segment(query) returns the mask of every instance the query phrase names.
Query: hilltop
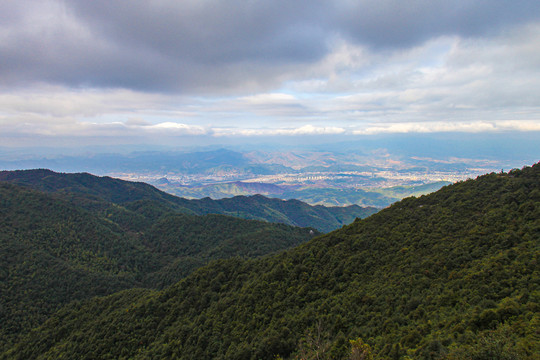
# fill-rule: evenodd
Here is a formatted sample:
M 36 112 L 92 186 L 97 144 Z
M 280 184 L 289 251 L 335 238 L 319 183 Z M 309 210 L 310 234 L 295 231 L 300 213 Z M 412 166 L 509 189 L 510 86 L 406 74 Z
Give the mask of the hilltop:
M 540 252 L 540 165 L 506 173 L 494 173 L 446 187 L 431 195 L 405 199 L 365 219 L 276 255 L 254 260 L 230 259 L 211 263 L 163 291 L 128 290 L 106 297 L 71 304 L 57 313 L 4 354 L 2 358 L 126 358 L 269 359 L 273 357 L 343 359 L 350 357 L 351 346 L 366 357 L 373 356 L 378 359 L 533 359 L 540 351 L 538 335 L 540 279 L 538 263 Z
M 85 173 L 59 173 L 44 169 L 34 170 L 0 171 L 0 182 L 7 182 L 27 186 L 37 190 L 55 194 L 61 194 L 68 197 L 77 204 L 87 208 L 105 203 L 113 203 L 131 208 L 143 205 L 195 215 L 214 214 L 228 215 L 246 219 L 259 220 L 281 223 L 302 227 L 312 227 L 324 232 L 328 232 L 350 223 L 358 217 L 363 218 L 375 213 L 378 209 L 371 207 L 364 208 L 356 205 L 343 207 L 312 206 L 297 200 L 288 200 L 270 199 L 263 196 L 241 196 L 216 200 L 208 198 L 190 200 L 173 196 L 145 183 L 126 181 L 109 177 L 100 177 Z

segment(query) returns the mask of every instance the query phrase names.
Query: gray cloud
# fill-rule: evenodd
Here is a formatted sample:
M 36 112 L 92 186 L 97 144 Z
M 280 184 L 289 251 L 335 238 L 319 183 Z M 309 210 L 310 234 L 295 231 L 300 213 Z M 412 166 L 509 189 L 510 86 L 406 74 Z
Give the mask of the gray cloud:
M 168 57 L 179 58 L 186 61 L 213 65 L 241 61 L 248 59 L 271 61 L 303 61 L 319 57 L 324 51 L 324 46 L 321 42 L 320 24 L 313 22 L 314 18 L 323 15 L 318 1 L 274 1 L 270 2 L 220 1 L 208 1 L 162 2 L 157 6 L 151 2 L 132 3 L 104 1 L 76 1 L 75 11 L 80 19 L 99 31 L 102 37 L 111 39 L 116 43 L 126 44 L 138 48 L 142 47 Z
M 374 49 L 408 48 L 440 35 L 491 36 L 507 26 L 537 19 L 540 13 L 540 3 L 536 1 L 473 0 L 461 1 L 326 1 L 319 0 L 284 1 L 162 1 L 158 2 L 92 1 L 26 1 L 0 3 L 0 56 L 2 60 L 0 79 L 3 86 L 26 86 L 40 82 L 87 88 L 128 88 L 143 91 L 197 93 L 249 93 L 278 87 L 306 67 L 317 63 L 331 52 L 335 41 L 341 39 Z
M 323 29 L 310 20 L 315 17 L 307 3 L 282 1 L 247 4 L 243 2 L 162 2 L 158 5 L 152 2 L 136 2 L 88 1 L 59 3 L 50 2 L 28 2 L 28 12 L 21 14 L 20 5 L 3 4 L 3 13 L 16 13 L 15 20 L 3 26 L 4 40 L 0 42 L 0 53 L 4 63 L 0 74 L 4 84 L 17 84 L 37 81 L 52 82 L 77 87 L 121 87 L 154 91 L 220 91 L 224 88 L 237 89 L 241 88 L 256 89 L 278 81 L 279 76 L 295 66 L 317 60 L 327 52 Z
M 538 19 L 540 12 L 540 2 L 533 0 L 514 1 L 504 0 L 460 0 L 448 1 L 414 0 L 407 1 L 391 0 L 380 0 L 378 1 L 344 1 L 344 6 L 338 9 L 338 27 L 351 38 L 358 42 L 377 48 L 381 47 L 400 48 L 412 46 L 431 38 L 446 35 L 455 35 L 466 37 L 493 35 L 504 27 L 519 24 Z

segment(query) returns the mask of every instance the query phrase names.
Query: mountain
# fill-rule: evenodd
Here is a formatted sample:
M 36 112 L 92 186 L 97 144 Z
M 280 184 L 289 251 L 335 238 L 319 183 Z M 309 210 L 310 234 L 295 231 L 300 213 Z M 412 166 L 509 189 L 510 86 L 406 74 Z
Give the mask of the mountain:
M 163 178 L 152 183 L 160 189 L 174 195 L 189 198 L 200 198 L 209 197 L 213 199 L 219 199 L 242 195 L 252 195 L 257 194 L 285 200 L 296 199 L 312 205 L 322 205 L 328 207 L 347 206 L 360 204 L 364 207 L 374 207 L 383 208 L 406 197 L 424 195 L 438 190 L 442 187 L 452 183 L 445 181 L 439 181 L 427 184 L 368 189 L 363 189 L 352 187 L 343 187 L 316 185 L 278 185 L 266 183 L 250 182 L 232 182 L 212 184 L 200 186 L 183 186 Z M 366 216 L 356 215 L 362 218 Z
M 383 208 L 401 199 L 400 198 L 387 196 L 374 191 L 370 191 L 358 188 L 325 188 L 304 187 L 285 192 L 281 196 L 285 198 L 296 198 L 311 204 L 320 204 L 325 206 L 348 205 L 352 205 L 361 204 L 362 206 Z
M 102 179 L 85 174 L 70 176 L 41 171 L 22 173 L 28 175 L 27 182 L 51 191 L 47 193 L 7 182 L 0 182 L 0 343 L 0 348 L 10 342 L 21 333 L 39 324 L 62 306 L 74 300 L 83 300 L 98 295 L 107 295 L 123 289 L 142 287 L 158 289 L 170 285 L 211 260 L 235 257 L 255 257 L 265 255 L 303 243 L 319 233 L 315 230 L 265 222 L 240 219 L 221 215 L 188 215 L 174 210 L 176 199 L 143 184 L 129 184 L 111 179 Z M 17 174 L 3 173 L 4 179 Z M 36 174 L 52 175 L 41 179 Z M 103 199 L 118 201 L 113 203 Z
M 536 359 L 540 351 L 538 332 L 540 325 L 540 273 L 538 265 L 540 250 L 540 164 L 506 173 L 494 173 L 446 187 L 430 195 L 405 199 L 369 217 L 292 249 L 270 256 L 252 260 L 232 259 L 213 262 L 163 291 L 127 290 L 109 296 L 69 304 L 1 356 L 5 359 L 51 358 L 210 359 L 269 359 L 273 358 L 336 359 Z
M 159 179 L 155 184 L 160 189 L 174 195 L 189 198 L 200 198 L 209 197 L 213 199 L 221 199 L 235 196 L 259 194 L 274 198 L 285 200 L 295 199 L 313 205 L 321 205 L 329 208 L 355 205 L 351 209 L 358 209 L 360 203 L 366 209 L 372 209 L 370 214 L 376 212 L 375 207 L 383 208 L 409 195 L 419 194 L 422 190 L 408 190 L 413 188 L 402 186 L 398 192 L 392 189 L 376 190 L 371 191 L 367 190 L 347 187 L 342 188 L 299 185 L 279 185 L 264 183 L 238 182 L 212 184 L 200 186 L 184 186 Z M 430 189 L 434 191 L 449 183 L 440 182 L 432 185 L 428 184 L 421 188 Z M 357 217 L 366 217 L 361 212 Z
M 142 203 L 148 206 L 152 203 L 157 207 L 193 215 L 216 214 L 229 215 L 246 219 L 261 220 L 303 227 L 312 227 L 324 232 L 328 232 L 350 223 L 356 218 L 368 216 L 379 210 L 374 208 L 363 208 L 359 206 L 337 207 L 312 206 L 296 200 L 284 201 L 277 199 L 269 199 L 263 196 L 239 197 L 217 200 L 206 199 L 196 200 L 183 199 L 163 192 L 148 184 L 125 181 L 108 177 L 99 177 L 86 173 L 68 174 L 55 172 L 43 169 L 18 171 L 0 171 L 0 182 L 8 182 L 32 187 L 37 190 L 58 194 L 63 194 L 71 198 L 76 204 L 89 208 L 98 204 L 113 203 L 124 206 L 135 207 Z
M 135 152 L 127 154 L 115 153 L 98 153 L 89 155 L 59 156 L 48 158 L 33 156 L 26 159 L 15 159 L 7 160 L 0 156 L 0 168 L 4 169 L 51 168 L 58 171 L 73 172 L 86 171 L 96 173 L 103 173 L 120 172 L 129 173 L 162 172 L 166 173 L 173 172 L 181 174 L 213 174 L 225 171 L 240 171 L 244 173 L 258 175 L 271 174 L 277 171 L 294 172 L 294 170 L 278 164 L 261 164 L 253 163 L 242 153 L 226 149 L 218 149 L 214 150 L 189 152 L 165 151 L 153 151 Z M 0 155 L 3 155 L 0 148 Z
M 272 198 L 267 198 L 260 195 L 254 195 L 252 196 L 238 196 L 216 200 L 205 198 L 198 200 L 188 200 L 186 207 L 198 214 L 206 214 L 215 213 L 228 215 L 246 219 L 263 220 L 279 223 L 283 223 L 303 227 L 312 227 L 324 232 L 328 232 L 344 225 L 349 224 L 357 218 L 364 218 L 378 211 L 378 209 L 371 207 L 365 208 L 355 205 L 344 207 L 327 207 L 319 205 L 312 206 L 298 200 L 284 200 Z
M 378 192 L 382 194 L 387 196 L 401 199 L 407 197 L 414 196 L 419 197 L 417 196 L 425 195 L 438 190 L 444 186 L 450 185 L 452 183 L 445 181 L 439 181 L 437 182 L 412 186 L 398 186 L 376 190 Z
M 286 188 L 274 184 L 253 182 L 243 182 L 239 181 L 204 185 L 198 186 L 186 186 L 173 182 L 171 182 L 166 179 L 161 179 L 153 183 L 157 187 L 164 191 L 181 197 L 192 198 L 201 198 L 208 197 L 216 199 L 241 195 L 278 195 L 286 191 Z

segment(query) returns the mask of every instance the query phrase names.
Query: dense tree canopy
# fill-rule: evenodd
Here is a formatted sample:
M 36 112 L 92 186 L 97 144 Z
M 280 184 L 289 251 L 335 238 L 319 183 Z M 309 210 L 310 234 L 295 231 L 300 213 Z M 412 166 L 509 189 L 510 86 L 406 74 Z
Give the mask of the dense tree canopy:
M 126 206 L 105 202 L 97 197 L 93 199 L 83 198 L 73 199 L 74 193 L 48 194 L 0 181 L 0 347 L 22 332 L 41 323 L 52 313 L 72 300 L 82 300 L 98 295 L 106 295 L 124 289 L 143 287 L 158 289 L 174 283 L 195 269 L 214 259 L 237 257 L 256 257 L 294 246 L 311 239 L 317 233 L 314 229 L 293 227 L 289 225 L 239 219 L 221 215 L 194 216 L 178 213 L 157 200 L 126 203 Z

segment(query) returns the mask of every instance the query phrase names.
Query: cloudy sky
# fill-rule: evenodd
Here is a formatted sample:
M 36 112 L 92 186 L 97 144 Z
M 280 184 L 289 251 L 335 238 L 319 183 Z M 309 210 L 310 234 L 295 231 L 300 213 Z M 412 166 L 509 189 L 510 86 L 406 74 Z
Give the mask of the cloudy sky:
M 189 137 L 204 144 L 205 139 L 252 139 L 265 136 L 332 135 L 354 136 L 387 133 L 540 131 L 540 2 L 536 0 L 407 0 L 294 0 L 237 0 L 75 1 L 23 0 L 0 2 L 0 140 L 3 146 L 52 144 L 173 143 Z

